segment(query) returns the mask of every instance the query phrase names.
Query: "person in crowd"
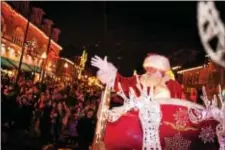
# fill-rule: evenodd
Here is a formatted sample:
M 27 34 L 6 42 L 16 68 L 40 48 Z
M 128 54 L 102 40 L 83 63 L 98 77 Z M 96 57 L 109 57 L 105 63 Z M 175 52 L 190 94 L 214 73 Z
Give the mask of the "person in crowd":
M 73 143 L 77 143 L 78 139 L 78 135 L 77 128 L 79 116 L 75 113 L 74 113 L 71 118 L 69 122 L 68 123 L 69 133 L 70 139 L 72 142 Z
M 77 130 L 79 137 L 79 149 L 86 150 L 88 150 L 92 143 L 94 135 L 95 127 L 95 123 L 93 117 L 94 111 L 91 109 L 89 109 L 84 117 L 83 117 L 78 121 Z
M 33 115 L 32 113 L 34 108 L 32 106 L 32 102 L 33 98 L 31 93 L 27 96 L 23 95 L 20 99 L 20 106 L 18 112 L 18 116 L 23 116 L 22 118 L 18 117 L 17 118 L 17 122 L 18 126 L 16 126 L 23 130 L 27 133 L 29 130 L 30 124 L 31 126 L 32 115 Z
M 40 117 L 40 128 L 41 136 L 42 144 L 47 144 L 50 140 L 50 134 L 51 124 L 51 120 L 50 116 L 52 108 L 51 104 L 49 100 L 45 99 L 46 100 L 42 101 L 41 109 L 42 109 Z

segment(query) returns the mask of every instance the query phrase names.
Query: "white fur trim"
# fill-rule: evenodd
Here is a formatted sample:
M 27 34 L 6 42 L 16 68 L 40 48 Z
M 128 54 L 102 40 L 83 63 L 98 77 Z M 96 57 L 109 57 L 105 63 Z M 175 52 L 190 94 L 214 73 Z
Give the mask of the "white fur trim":
M 151 55 L 146 58 L 145 59 L 143 65 L 144 68 L 149 67 L 153 67 L 161 70 L 166 71 L 170 70 L 170 64 L 169 60 L 165 57 L 160 55 Z
M 160 99 L 155 99 L 157 102 L 158 103 L 161 105 L 174 105 L 181 106 L 193 109 L 197 109 L 204 110 L 204 107 L 200 105 L 187 100 L 173 98 L 167 99 L 169 98 L 158 98 Z

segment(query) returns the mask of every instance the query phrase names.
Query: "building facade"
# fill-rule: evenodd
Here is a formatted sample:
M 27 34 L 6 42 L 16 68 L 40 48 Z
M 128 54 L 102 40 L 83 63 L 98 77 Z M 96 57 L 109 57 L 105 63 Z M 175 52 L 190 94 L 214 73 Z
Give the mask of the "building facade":
M 23 47 L 24 47 L 24 50 L 22 70 L 36 72 L 40 72 L 43 67 L 46 71 L 51 73 L 55 73 L 56 69 L 56 64 L 59 58 L 59 53 L 63 48 L 57 43 L 60 32 L 59 28 L 52 28 L 53 21 L 46 19 L 43 20 L 44 11 L 39 8 L 34 8 L 30 9 L 29 16 L 29 21 L 14 8 L 6 2 L 1 2 L 1 58 L 2 66 L 7 65 L 6 61 L 14 67 L 14 69 L 18 69 L 18 62 L 19 62 Z M 46 57 L 42 58 L 44 53 L 46 53 Z M 3 63 L 3 58 L 6 62 Z
M 56 71 L 57 69 L 56 73 L 57 77 L 61 78 L 61 80 L 65 80 L 72 81 L 74 75 L 75 67 L 73 62 L 66 58 L 61 57 L 58 61 L 57 64 Z
M 218 87 L 219 83 L 223 88 L 225 84 L 225 69 L 217 65 L 211 61 L 208 62 L 208 63 L 201 66 L 180 70 L 177 73 L 179 82 L 184 86 L 187 93 L 192 94 L 190 93 L 194 90 L 193 89 L 201 90 L 202 86 L 205 86 L 208 94 L 211 96 L 214 94 L 218 93 Z

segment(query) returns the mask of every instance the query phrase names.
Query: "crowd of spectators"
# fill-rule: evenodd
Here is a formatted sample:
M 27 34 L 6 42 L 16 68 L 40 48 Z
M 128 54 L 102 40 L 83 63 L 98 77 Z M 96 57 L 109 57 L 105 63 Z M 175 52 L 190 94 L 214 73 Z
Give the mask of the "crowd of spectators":
M 16 138 L 17 144 L 32 139 L 36 142 L 39 147 L 38 148 L 51 144 L 57 144 L 60 148 L 60 145 L 73 145 L 74 149 L 79 149 L 84 150 L 90 148 L 94 135 L 96 121 L 96 116 L 98 104 L 100 101 L 101 93 L 101 89 L 97 87 L 90 87 L 83 83 L 76 83 L 72 85 L 65 85 L 61 82 L 46 81 L 44 84 L 39 83 L 35 83 L 31 80 L 23 76 L 22 75 L 16 84 L 14 77 L 10 77 L 5 74 L 1 74 L 1 96 L 2 118 L 2 144 L 9 145 L 12 138 Z M 35 145 L 30 143 L 31 147 Z M 14 136 L 18 134 L 18 138 Z

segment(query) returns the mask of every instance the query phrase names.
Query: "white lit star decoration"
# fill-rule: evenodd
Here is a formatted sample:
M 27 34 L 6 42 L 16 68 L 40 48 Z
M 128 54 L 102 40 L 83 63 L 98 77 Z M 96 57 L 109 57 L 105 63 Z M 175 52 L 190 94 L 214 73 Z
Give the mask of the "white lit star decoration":
M 180 133 L 175 134 L 173 137 L 165 137 L 165 146 L 164 150 L 188 150 L 189 146 L 190 146 L 191 142 L 190 140 L 187 140 L 182 137 Z
M 211 126 L 207 126 L 209 127 L 201 128 L 201 132 L 199 136 L 200 139 L 205 143 L 213 143 L 216 135 L 215 136 L 215 131 L 213 130 Z
M 200 38 L 204 47 L 205 50 L 211 59 L 216 63 L 224 67 L 225 69 L 225 62 L 224 58 L 225 54 L 225 27 L 219 16 L 219 13 L 216 8 L 214 2 L 210 1 L 205 2 L 203 1 L 202 1 L 198 3 L 197 12 L 198 12 L 197 16 L 198 26 Z M 213 38 L 218 38 L 217 46 L 213 49 L 210 45 L 210 40 L 211 42 Z

